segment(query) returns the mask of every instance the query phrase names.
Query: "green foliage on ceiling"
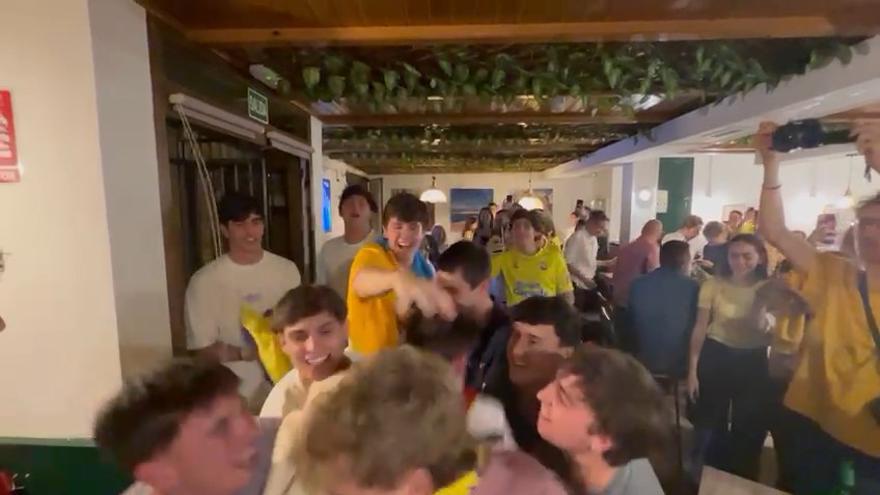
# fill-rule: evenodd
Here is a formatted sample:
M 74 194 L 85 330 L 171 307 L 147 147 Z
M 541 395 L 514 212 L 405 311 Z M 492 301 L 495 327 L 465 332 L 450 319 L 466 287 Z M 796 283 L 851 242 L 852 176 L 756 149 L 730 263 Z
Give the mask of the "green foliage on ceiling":
M 772 89 L 788 76 L 802 73 L 808 69 L 822 66 L 836 58 L 847 64 L 852 57 L 853 48 L 844 41 L 833 39 L 798 39 L 794 40 L 742 40 L 726 41 L 516 45 L 500 50 L 489 50 L 482 46 L 456 46 L 417 51 L 401 58 L 370 55 L 342 49 L 302 50 L 295 55 L 294 65 L 298 68 L 300 79 L 292 82 L 293 89 L 303 91 L 311 100 L 328 102 L 344 100 L 367 104 L 371 110 L 378 111 L 410 98 L 430 99 L 434 112 L 460 111 L 461 97 L 476 97 L 489 102 L 499 98 L 506 101 L 526 94 L 542 100 L 561 95 L 580 98 L 595 112 L 611 107 L 632 108 L 649 95 L 662 95 L 671 99 L 684 90 L 699 90 L 706 99 L 716 99 L 765 84 Z

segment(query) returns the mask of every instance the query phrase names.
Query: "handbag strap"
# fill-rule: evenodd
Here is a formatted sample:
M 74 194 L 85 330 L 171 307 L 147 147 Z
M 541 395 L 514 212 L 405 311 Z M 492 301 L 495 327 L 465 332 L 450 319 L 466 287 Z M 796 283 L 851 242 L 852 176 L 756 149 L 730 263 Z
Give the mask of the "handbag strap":
M 866 270 L 860 270 L 858 277 L 858 285 L 862 303 L 868 324 L 869 329 L 872 335 L 879 358 L 880 356 L 880 330 L 878 330 L 877 322 L 874 316 L 872 309 L 870 305 L 868 285 L 867 274 Z

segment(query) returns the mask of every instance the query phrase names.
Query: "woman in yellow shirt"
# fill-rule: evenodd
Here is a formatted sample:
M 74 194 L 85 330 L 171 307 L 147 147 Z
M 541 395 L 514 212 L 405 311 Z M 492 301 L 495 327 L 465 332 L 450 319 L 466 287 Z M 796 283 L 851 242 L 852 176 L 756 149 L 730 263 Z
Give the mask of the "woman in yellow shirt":
M 756 479 L 760 454 L 767 431 L 769 418 L 767 405 L 769 382 L 767 355 L 769 322 L 761 312 L 756 311 L 756 294 L 767 278 L 767 252 L 762 241 L 752 234 L 739 234 L 728 243 L 728 266 L 723 266 L 717 276 L 705 282 L 701 288 L 696 323 L 691 337 L 687 385 L 689 396 L 694 403 L 694 410 L 696 460 L 747 478 Z
M 760 210 L 761 234 L 780 250 L 803 277 L 802 294 L 810 304 L 813 316 L 805 331 L 798 362 L 785 398 L 785 406 L 791 412 L 788 423 L 795 429 L 798 446 L 793 493 L 829 493 L 839 485 L 841 467 L 850 462 L 854 473 L 855 493 L 880 493 L 880 411 L 874 412 L 880 392 L 880 352 L 869 328 L 868 310 L 875 320 L 880 319 L 880 194 L 868 199 L 857 208 L 854 235 L 857 261 L 829 253 L 822 253 L 786 227 L 781 191 L 779 160 L 771 146 L 774 123 L 764 123 L 759 130 L 754 143 L 764 163 L 764 180 Z M 869 165 L 880 173 L 880 126 L 859 129 L 858 143 Z M 863 305 L 859 287 L 861 277 L 865 281 L 868 309 Z

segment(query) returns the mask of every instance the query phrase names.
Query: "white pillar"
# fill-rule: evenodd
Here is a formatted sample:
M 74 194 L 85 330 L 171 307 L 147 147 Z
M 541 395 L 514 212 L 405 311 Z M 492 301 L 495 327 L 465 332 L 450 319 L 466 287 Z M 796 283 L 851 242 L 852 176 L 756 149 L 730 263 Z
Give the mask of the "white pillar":
M 20 183 L 0 185 L 0 249 L 10 253 L 0 284 L 0 313 L 8 325 L 0 335 L 0 389 L 6 398 L 0 408 L 0 436 L 47 438 L 89 438 L 96 409 L 121 385 L 123 370 L 133 370 L 170 353 L 170 335 L 158 195 L 156 154 L 144 10 L 134 3 L 111 0 L 4 0 L 0 20 L 0 88 L 12 91 L 16 131 L 22 176 Z

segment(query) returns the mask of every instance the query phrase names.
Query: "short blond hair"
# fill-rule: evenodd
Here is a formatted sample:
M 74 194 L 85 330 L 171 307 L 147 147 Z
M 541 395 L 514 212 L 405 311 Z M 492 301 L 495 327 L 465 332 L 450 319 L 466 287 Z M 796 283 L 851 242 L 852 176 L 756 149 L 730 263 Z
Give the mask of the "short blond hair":
M 314 405 L 304 425 L 302 440 L 294 450 L 293 459 L 303 485 L 312 492 L 327 488 L 330 479 L 346 477 L 360 487 L 394 489 L 408 472 L 418 469 L 428 469 L 436 488 L 445 486 L 473 467 L 476 460 L 473 441 L 467 432 L 461 386 L 457 384 L 449 365 L 440 358 L 407 346 L 381 352 L 372 358 L 356 364 L 336 390 L 320 398 Z

